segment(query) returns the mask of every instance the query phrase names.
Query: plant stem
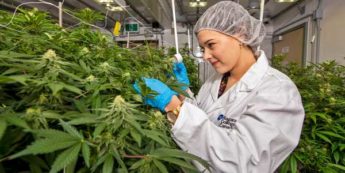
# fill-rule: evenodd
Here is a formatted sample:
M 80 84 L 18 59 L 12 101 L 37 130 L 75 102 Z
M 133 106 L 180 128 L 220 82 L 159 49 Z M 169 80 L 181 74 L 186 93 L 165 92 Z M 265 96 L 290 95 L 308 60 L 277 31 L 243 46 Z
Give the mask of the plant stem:
M 124 154 L 124 157 L 127 158 L 138 158 L 142 159 L 145 158 L 145 155 L 132 155 Z

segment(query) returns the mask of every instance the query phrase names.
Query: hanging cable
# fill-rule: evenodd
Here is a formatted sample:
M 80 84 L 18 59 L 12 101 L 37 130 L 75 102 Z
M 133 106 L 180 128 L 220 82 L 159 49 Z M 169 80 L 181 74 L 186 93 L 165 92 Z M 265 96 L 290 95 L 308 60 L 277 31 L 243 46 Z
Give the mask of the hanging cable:
M 63 12 L 62 8 L 63 10 L 62 5 L 63 7 L 63 2 L 59 2 L 58 4 L 59 8 L 59 26 L 62 27 L 63 27 L 63 17 L 62 16 Z
M 266 0 L 261 0 L 260 9 L 260 21 L 263 22 L 264 11 L 265 1 Z
M 262 22 L 260 23 L 263 23 L 264 9 L 265 4 L 265 0 L 261 0 L 260 7 L 260 19 L 258 19 Z M 260 44 L 257 48 L 257 50 L 258 52 L 261 48 Z
M 105 16 L 105 20 L 104 18 L 105 22 L 103 23 L 105 23 L 103 27 L 104 28 L 106 28 L 107 25 L 108 15 L 109 10 L 107 10 Z
M 175 11 L 175 0 L 171 0 L 172 6 L 173 17 L 174 31 L 175 42 L 176 54 L 179 54 L 178 40 L 177 33 L 176 16 Z

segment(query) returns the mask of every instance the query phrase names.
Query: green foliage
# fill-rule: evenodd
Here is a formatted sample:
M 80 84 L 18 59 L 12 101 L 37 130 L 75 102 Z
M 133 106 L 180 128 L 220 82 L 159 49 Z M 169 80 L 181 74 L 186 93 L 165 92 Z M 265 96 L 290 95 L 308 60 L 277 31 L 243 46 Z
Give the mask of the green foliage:
M 195 170 L 189 161 L 196 160 L 207 166 L 204 161 L 197 157 L 178 150 L 176 145 L 170 136 L 170 126 L 165 117 L 157 110 L 143 105 L 141 97 L 132 89 L 132 84 L 137 80 L 141 83 L 141 77 L 150 77 L 157 78 L 166 83 L 172 88 L 181 93 L 178 89 L 180 85 L 174 78 L 172 72 L 172 61 L 170 55 L 165 55 L 162 49 L 153 50 L 147 46 L 131 50 L 118 47 L 100 32 L 81 25 L 72 29 L 64 29 L 59 27 L 44 13 L 35 9 L 30 11 L 23 10 L 15 16 L 12 23 L 6 28 L 0 27 L 0 171 L 7 172 L 60 172 L 63 168 L 65 172 L 180 172 L 184 170 Z M 91 23 L 101 18 L 87 9 L 78 13 L 82 19 Z M 0 11 L 0 23 L 4 24 L 10 22 L 12 14 Z M 155 93 L 141 85 L 144 95 L 151 95 Z M 18 167 L 17 164 L 26 165 Z
M 75 144 L 64 151 L 60 154 L 58 156 L 54 162 L 50 171 L 50 173 L 54 173 L 59 171 L 66 167 L 66 166 L 70 164 L 75 160 L 77 160 L 79 151 L 80 151 L 81 145 L 79 144 Z
M 90 8 L 84 8 L 79 11 L 74 13 L 75 16 L 79 18 L 84 22 L 91 23 L 91 24 L 96 22 L 99 21 L 104 20 L 103 14 L 102 16 L 99 12 L 89 9 Z
M 289 64 L 283 65 L 282 61 L 284 60 L 284 56 L 275 56 L 272 60 L 272 65 L 286 74 L 295 82 L 301 94 L 306 115 L 299 144 L 292 155 L 285 161 L 279 172 L 322 172 L 326 173 L 333 172 L 341 172 L 345 171 L 344 167 L 345 163 L 345 76 L 345 67 L 337 64 L 333 61 L 324 62 L 320 64 L 312 64 L 306 67 L 302 67 L 296 64 Z

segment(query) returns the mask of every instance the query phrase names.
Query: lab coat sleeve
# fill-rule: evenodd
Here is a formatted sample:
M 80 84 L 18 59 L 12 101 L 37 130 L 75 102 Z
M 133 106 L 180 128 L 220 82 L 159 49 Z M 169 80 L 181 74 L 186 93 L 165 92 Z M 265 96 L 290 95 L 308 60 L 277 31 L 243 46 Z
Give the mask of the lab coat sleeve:
M 219 127 L 209 120 L 207 114 L 196 106 L 188 103 L 184 103 L 181 109 L 179 117 L 172 129 L 172 134 L 175 141 L 183 150 L 196 155 L 204 159 L 210 163 L 213 168 L 212 172 L 261 173 L 269 173 L 274 172 L 298 144 L 299 139 L 304 117 L 304 110 L 301 101 L 300 95 L 294 85 L 290 83 L 284 84 L 279 83 L 273 84 L 270 83 L 271 86 L 263 86 L 268 89 L 259 90 L 248 103 L 247 107 L 237 120 L 235 129 L 227 129 Z

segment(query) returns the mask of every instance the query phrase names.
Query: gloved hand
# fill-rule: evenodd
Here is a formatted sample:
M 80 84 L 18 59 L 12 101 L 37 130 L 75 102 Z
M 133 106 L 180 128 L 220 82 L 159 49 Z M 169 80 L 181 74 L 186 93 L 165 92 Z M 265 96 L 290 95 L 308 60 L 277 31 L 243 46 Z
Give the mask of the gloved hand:
M 174 63 L 173 68 L 173 72 L 176 77 L 177 81 L 180 82 L 180 83 L 186 85 L 180 88 L 183 90 L 185 90 L 189 87 L 190 83 L 188 77 L 187 71 L 185 66 L 183 62 L 176 62 L 178 63 Z
M 163 112 L 165 112 L 165 107 L 169 104 L 171 100 L 174 95 L 177 95 L 177 93 L 169 88 L 168 86 L 159 80 L 151 78 L 143 78 L 144 81 L 147 87 L 148 87 L 152 90 L 158 93 L 157 95 L 152 98 L 153 97 L 144 97 L 144 100 L 145 104 L 146 104 L 159 109 Z M 136 81 L 134 85 L 133 83 L 133 86 L 135 90 L 138 94 L 142 95 L 140 88 L 137 83 Z

